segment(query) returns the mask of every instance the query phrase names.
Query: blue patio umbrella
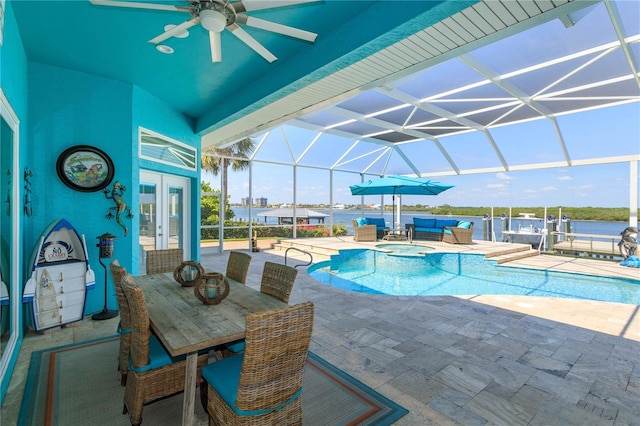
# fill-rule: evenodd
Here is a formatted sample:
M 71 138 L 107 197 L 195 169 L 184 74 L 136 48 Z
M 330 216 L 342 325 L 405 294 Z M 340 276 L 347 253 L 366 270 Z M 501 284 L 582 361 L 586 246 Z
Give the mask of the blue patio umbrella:
M 352 195 L 392 195 L 393 205 L 395 211 L 395 195 L 436 195 L 444 191 L 453 187 L 453 185 L 449 185 L 423 178 L 418 178 L 396 175 L 392 175 L 350 186 Z M 395 217 L 392 224 L 395 229 Z

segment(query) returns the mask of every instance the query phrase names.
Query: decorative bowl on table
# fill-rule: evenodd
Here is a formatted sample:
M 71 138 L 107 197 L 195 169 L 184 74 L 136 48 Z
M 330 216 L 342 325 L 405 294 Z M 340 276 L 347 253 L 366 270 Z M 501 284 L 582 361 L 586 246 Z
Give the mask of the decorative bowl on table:
M 204 269 L 198 262 L 192 261 L 183 261 L 174 271 L 174 279 L 184 287 L 193 287 L 202 277 L 205 273 Z
M 223 274 L 216 272 L 205 272 L 194 288 L 194 293 L 198 299 L 200 299 L 205 305 L 215 305 L 221 303 L 224 298 L 226 298 L 229 293 L 230 289 L 229 283 L 227 279 Z

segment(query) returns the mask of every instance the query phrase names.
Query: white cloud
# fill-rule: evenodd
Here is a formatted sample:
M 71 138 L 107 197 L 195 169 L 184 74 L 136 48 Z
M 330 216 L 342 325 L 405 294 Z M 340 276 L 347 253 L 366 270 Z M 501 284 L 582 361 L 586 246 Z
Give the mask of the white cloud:
M 570 176 L 566 175 L 564 176 L 560 176 L 556 179 L 558 180 L 563 181 L 570 181 L 574 179 Z
M 512 178 L 512 177 L 504 173 L 501 172 L 496 174 L 496 178 L 502 180 L 511 180 Z
M 497 183 L 499 184 L 489 184 L 486 186 L 488 190 L 489 189 L 504 189 L 508 186 L 502 183 Z
M 558 190 L 558 188 L 554 186 L 547 186 L 540 189 L 541 192 L 553 192 Z

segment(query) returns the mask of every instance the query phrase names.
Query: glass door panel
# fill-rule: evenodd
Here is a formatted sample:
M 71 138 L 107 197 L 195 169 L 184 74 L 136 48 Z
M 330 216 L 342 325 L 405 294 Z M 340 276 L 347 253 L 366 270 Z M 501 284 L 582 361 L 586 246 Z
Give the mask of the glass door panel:
M 156 198 L 157 186 L 155 183 L 141 182 L 140 187 L 140 245 L 143 247 L 145 251 L 156 248 L 156 235 L 155 228 L 157 207 L 156 206 Z
M 183 196 L 184 188 L 180 187 L 169 186 L 169 220 L 168 243 L 168 248 L 179 248 L 183 247 L 183 231 L 184 225 L 183 220 L 184 216 L 183 211 Z
M 189 179 L 177 176 L 142 171 L 140 182 L 140 236 L 139 244 L 142 252 L 140 258 L 140 273 L 144 272 L 146 268 L 146 251 L 155 249 L 182 248 L 186 259 L 190 258 L 189 229 L 189 221 L 184 219 L 189 216 Z
M 11 332 L 11 317 L 10 312 L 11 308 L 10 287 L 12 283 L 11 257 L 12 253 L 12 217 L 14 210 L 14 203 L 21 201 L 13 196 L 13 180 L 17 179 L 17 173 L 13 173 L 13 136 L 12 131 L 7 122 L 0 115 L 0 195 L 2 203 L 0 218 L 0 331 L 0 358 L 3 354 L 3 349 L 7 346 Z

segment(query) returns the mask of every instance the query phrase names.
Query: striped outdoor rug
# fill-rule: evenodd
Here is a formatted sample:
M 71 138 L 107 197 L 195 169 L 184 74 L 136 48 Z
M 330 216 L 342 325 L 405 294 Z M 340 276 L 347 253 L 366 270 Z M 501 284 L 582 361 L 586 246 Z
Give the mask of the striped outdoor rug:
M 118 337 L 112 337 L 33 352 L 18 423 L 20 425 L 57 425 L 61 426 L 112 425 L 129 425 L 128 417 L 122 414 L 124 390 L 119 384 L 121 376 L 117 370 Z M 408 412 L 404 409 L 314 354 L 310 352 L 305 371 L 303 397 L 304 425 L 389 425 Z M 181 425 L 182 394 L 144 406 L 143 425 Z M 198 399 L 196 406 L 196 414 L 200 425 L 208 425 L 208 418 Z

